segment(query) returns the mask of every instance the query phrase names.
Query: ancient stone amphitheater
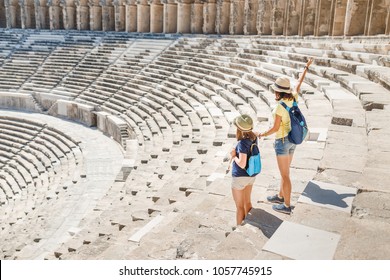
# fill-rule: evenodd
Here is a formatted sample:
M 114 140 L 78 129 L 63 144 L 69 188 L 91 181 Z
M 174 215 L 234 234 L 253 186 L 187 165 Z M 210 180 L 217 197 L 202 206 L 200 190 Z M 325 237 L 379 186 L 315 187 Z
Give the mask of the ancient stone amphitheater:
M 390 259 L 390 128 L 390 1 L 384 0 L 242 0 L 120 1 L 0 0 L 0 241 L 0 259 Z M 230 174 L 226 174 L 226 157 L 235 141 L 231 120 L 240 113 L 250 114 L 256 121 L 256 130 L 263 131 L 273 123 L 271 111 L 276 102 L 269 88 L 277 76 L 286 75 L 295 81 L 309 57 L 315 58 L 303 84 L 299 105 L 306 117 L 311 131 L 309 139 L 297 148 L 292 166 L 294 212 L 291 216 L 274 212 L 265 198 L 279 188 L 279 177 L 271 137 L 260 141 L 263 170 L 256 180 L 253 191 L 253 208 L 243 226 L 235 227 L 235 209 L 230 190 Z

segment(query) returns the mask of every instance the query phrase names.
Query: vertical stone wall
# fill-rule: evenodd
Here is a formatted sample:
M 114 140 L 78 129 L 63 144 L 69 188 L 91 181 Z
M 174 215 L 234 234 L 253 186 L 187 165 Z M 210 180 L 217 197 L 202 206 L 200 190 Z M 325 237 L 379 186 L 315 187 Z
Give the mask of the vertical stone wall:
M 0 28 L 5 28 L 7 27 L 6 18 L 6 12 L 5 7 L 4 0 L 0 0 Z
M 298 35 L 299 33 L 300 22 L 302 6 L 302 1 L 300 0 L 288 0 L 288 1 L 286 9 L 285 21 L 283 34 L 289 36 L 294 35 Z
M 21 7 L 18 0 L 5 0 L 4 3 L 5 10 L 6 14 L 6 27 L 9 28 L 21 28 Z
M 90 28 L 90 19 L 89 21 L 90 16 L 90 12 L 88 4 L 88 0 L 75 0 L 76 8 L 76 28 L 79 30 L 89 30 Z
M 148 2 L 150 6 L 150 32 L 155 33 L 162 33 L 163 31 L 164 24 L 163 20 L 164 12 L 164 7 L 160 0 L 149 0 Z
M 50 27 L 49 6 L 48 8 L 46 0 L 34 0 L 34 4 L 35 22 L 35 28 L 38 29 L 49 29 Z
M 215 29 L 216 24 L 216 20 L 217 10 L 216 1 L 214 0 L 209 0 L 209 2 L 205 3 L 204 2 L 203 11 L 204 20 L 203 23 L 203 33 L 206 34 L 212 34 L 216 32 L 216 27 Z
M 272 1 L 274 0 L 259 0 L 259 9 L 257 15 L 257 28 L 258 34 L 264 35 L 268 35 L 272 34 L 271 23 L 271 18 L 272 18 L 271 14 L 272 8 Z
M 230 21 L 229 32 L 231 35 L 240 34 L 244 34 L 244 21 L 245 15 L 244 17 L 245 5 L 245 0 L 231 0 L 230 15 Z
M 390 35 L 390 0 L 384 0 L 386 1 L 387 11 L 386 27 L 385 35 L 386 33 L 386 35 Z
M 344 35 L 344 28 L 346 17 L 347 5 L 347 1 L 349 0 L 335 0 L 337 1 L 333 1 L 334 17 L 333 23 L 333 27 L 330 35 L 335 36 L 339 36 Z
M 88 0 L 89 12 L 89 16 L 90 16 L 89 20 L 90 24 L 90 30 L 95 31 L 101 31 L 102 29 L 102 8 L 99 2 L 99 0 Z
M 191 31 L 191 8 L 192 0 L 177 0 L 178 4 L 177 19 L 177 32 L 180 33 L 190 33 Z
M 244 13 L 245 18 L 244 21 L 244 34 L 247 35 L 252 35 L 257 34 L 257 13 L 259 9 L 259 1 L 257 0 L 245 0 Z
M 303 2 L 301 8 L 301 15 L 300 26 L 299 35 L 303 36 L 310 35 L 314 35 L 314 30 L 316 15 L 316 4 L 317 0 L 302 0 Z
M 389 25 L 390 13 L 390 0 L 371 0 L 371 5 L 368 6 L 369 12 L 368 14 L 369 16 L 365 23 L 366 24 L 365 31 L 365 35 L 388 34 L 388 31 L 386 34 L 386 29 Z
M 345 35 L 351 36 L 355 35 L 364 34 L 365 23 L 367 15 L 368 3 L 371 1 L 363 0 L 348 0 L 347 5 L 347 9 L 345 21 L 345 29 L 344 31 Z
M 114 8 L 112 4 L 112 0 L 100 0 L 100 3 L 99 3 L 102 8 L 102 31 L 114 31 L 115 29 L 115 21 Z
M 230 18 L 230 4 L 231 6 L 230 0 L 217 0 L 216 11 L 216 25 L 215 32 L 219 34 L 228 34 L 229 32 Z
M 332 0 L 321 0 L 317 2 L 316 13 L 315 23 L 314 30 L 314 35 L 317 36 L 328 35 L 330 30 L 330 24 L 331 18 L 329 14 L 332 8 Z
M 50 25 L 50 29 L 63 29 L 64 27 L 64 21 L 62 9 L 60 6 L 60 0 L 48 0 L 47 5 L 48 3 L 49 9 Z
M 32 0 L 19 0 L 19 2 L 21 10 L 21 15 L 20 13 L 21 19 L 21 27 L 23 28 L 34 29 L 35 27 L 35 18 L 34 1 Z
M 320 36 L 344 36 L 390 34 L 390 0 L 0 0 L 0 28 L 67 29 L 102 31 L 169 33 L 174 33 L 254 35 L 258 34 L 265 35 L 305 36 L 309 35 Z
M 125 0 L 113 0 L 114 9 L 115 19 L 114 17 L 115 31 L 119 32 L 124 31 L 125 31 L 125 25 L 126 21 L 125 12 L 126 12 L 125 7 Z
M 200 0 L 195 0 L 191 5 L 191 33 L 200 34 L 198 33 L 203 33 L 202 26 L 203 28 L 203 2 Z
M 178 7 L 177 3 L 173 0 L 162 0 L 163 6 L 163 33 L 176 33 L 177 29 L 178 13 Z
M 137 32 L 141 32 L 145 33 L 150 32 L 150 7 L 148 4 L 147 0 L 138 0 L 136 1 L 137 5 Z
M 273 5 L 271 21 L 271 25 L 272 35 L 283 35 L 284 24 L 285 20 L 285 15 L 287 12 L 286 6 L 287 8 L 288 1 L 278 0 L 273 0 Z
M 76 14 L 76 10 L 75 1 L 73 0 L 61 0 L 60 3 L 61 9 L 62 7 L 63 19 L 63 28 L 68 30 L 69 29 L 75 29 L 76 27 L 76 18 L 77 18 Z
M 137 7 L 136 0 L 126 0 L 126 4 L 125 17 L 126 15 L 125 22 L 125 26 L 126 32 L 136 32 L 137 30 Z

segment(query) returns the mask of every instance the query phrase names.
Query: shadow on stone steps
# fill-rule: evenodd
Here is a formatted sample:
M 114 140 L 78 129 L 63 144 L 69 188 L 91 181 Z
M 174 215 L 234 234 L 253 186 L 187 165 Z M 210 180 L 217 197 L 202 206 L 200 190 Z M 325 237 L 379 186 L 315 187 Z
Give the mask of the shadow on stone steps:
M 284 221 L 277 217 L 261 209 L 252 208 L 250 212 L 248 214 L 244 222 L 249 224 L 260 229 L 267 238 L 271 238 L 271 237 L 281 224 Z

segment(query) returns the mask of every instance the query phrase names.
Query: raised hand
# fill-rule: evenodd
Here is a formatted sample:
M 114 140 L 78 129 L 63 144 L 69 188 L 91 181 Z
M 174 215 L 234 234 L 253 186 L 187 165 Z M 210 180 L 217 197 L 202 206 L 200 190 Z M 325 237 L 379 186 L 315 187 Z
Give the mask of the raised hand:
M 310 57 L 306 64 L 306 68 L 310 68 L 309 67 L 313 61 L 312 57 L 311 59 Z

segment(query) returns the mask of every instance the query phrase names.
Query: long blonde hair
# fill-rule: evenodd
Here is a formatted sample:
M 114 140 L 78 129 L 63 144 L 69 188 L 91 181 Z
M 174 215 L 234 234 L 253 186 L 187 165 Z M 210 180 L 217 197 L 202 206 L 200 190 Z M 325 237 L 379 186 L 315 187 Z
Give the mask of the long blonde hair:
M 237 128 L 236 133 L 236 137 L 237 141 L 239 141 L 245 139 L 250 139 L 252 141 L 256 140 L 257 136 L 252 132 L 254 131 L 244 132 L 243 132 Z

